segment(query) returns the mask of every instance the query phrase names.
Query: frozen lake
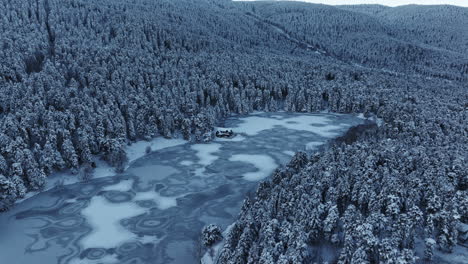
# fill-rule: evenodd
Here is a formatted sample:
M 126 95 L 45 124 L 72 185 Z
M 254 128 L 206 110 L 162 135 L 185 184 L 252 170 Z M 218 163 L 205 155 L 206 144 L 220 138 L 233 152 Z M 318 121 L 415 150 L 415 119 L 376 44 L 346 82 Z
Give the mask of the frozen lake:
M 104 177 L 86 182 L 68 185 L 41 193 L 19 204 L 10 211 L 0 214 L 0 253 L 1 263 L 49 263 L 93 264 L 118 263 L 199 263 L 198 240 L 202 227 L 213 222 L 224 228 L 233 222 L 247 193 L 253 191 L 259 181 L 269 176 L 275 168 L 288 162 L 296 150 L 313 150 L 330 139 L 341 135 L 352 126 L 362 123 L 363 119 L 348 115 L 320 114 L 258 113 L 252 115 L 228 118 L 222 125 L 239 133 L 234 139 L 217 139 L 207 144 L 183 144 L 160 149 L 132 162 L 125 172 L 111 177 Z

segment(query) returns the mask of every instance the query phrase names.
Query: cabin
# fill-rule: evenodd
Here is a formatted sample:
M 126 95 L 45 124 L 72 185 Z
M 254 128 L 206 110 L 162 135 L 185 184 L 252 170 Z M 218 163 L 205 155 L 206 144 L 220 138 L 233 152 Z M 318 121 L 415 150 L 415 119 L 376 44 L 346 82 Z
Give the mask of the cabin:
M 222 131 L 223 130 L 219 131 L 216 131 L 215 135 L 217 136 L 215 137 L 222 138 L 230 138 L 234 137 L 234 132 L 231 130 L 226 130 Z

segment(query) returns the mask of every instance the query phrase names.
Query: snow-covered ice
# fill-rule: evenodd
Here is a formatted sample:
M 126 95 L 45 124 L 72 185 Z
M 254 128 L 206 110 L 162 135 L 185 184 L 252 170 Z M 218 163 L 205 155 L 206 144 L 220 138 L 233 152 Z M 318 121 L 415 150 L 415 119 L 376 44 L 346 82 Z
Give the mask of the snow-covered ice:
M 121 220 L 139 215 L 145 213 L 146 209 L 140 207 L 132 203 L 111 203 L 101 196 L 94 196 L 91 200 L 89 206 L 85 208 L 81 211 L 81 214 L 86 217 L 87 222 L 93 227 L 91 232 L 79 241 L 83 248 L 111 248 L 116 247 L 122 243 L 129 240 L 135 239 L 136 235 L 123 227 L 120 223 Z
M 278 126 L 289 129 L 306 131 L 315 133 L 323 137 L 332 137 L 337 135 L 336 130 L 343 128 L 339 125 L 332 125 L 332 120 L 324 115 L 300 115 L 281 119 L 275 118 L 271 118 L 259 116 L 250 116 L 239 119 L 243 122 L 235 128 L 235 131 L 239 133 L 244 133 L 251 136 L 256 135 L 260 132 L 265 130 L 272 129 L 276 126 Z
M 127 180 L 123 180 L 113 185 L 107 186 L 102 189 L 102 190 L 107 191 L 118 191 L 125 192 L 131 190 L 133 184 L 133 180 L 129 180 L 131 179 Z
M 179 197 L 168 197 L 162 196 L 158 193 L 154 191 L 149 191 L 145 192 L 137 192 L 134 198 L 134 201 L 140 201 L 151 200 L 156 202 L 157 206 L 160 210 L 164 210 L 169 208 L 172 207 L 177 206 L 177 200 L 175 200 Z
M 194 164 L 194 162 L 189 160 L 184 160 L 180 162 L 181 165 L 186 166 L 190 166 Z
M 86 258 L 86 259 L 75 258 L 70 261 L 69 264 L 115 264 L 119 263 L 119 260 L 117 259 L 117 255 L 113 254 L 111 255 L 107 255 L 101 258 L 97 259 L 90 259 Z
M 276 163 L 274 159 L 267 155 L 257 155 L 241 154 L 237 154 L 228 159 L 231 161 L 237 161 L 242 162 L 249 163 L 255 166 L 258 170 L 254 172 L 248 172 L 243 175 L 244 179 L 251 181 L 257 181 L 262 179 L 270 175 L 275 169 L 278 165 Z
M 118 174 L 102 160 L 97 160 L 93 178 L 87 182 L 69 185 L 77 181 L 77 177 L 66 172 L 54 184 L 65 186 L 41 194 L 15 207 L 24 212 L 24 220 L 9 220 L 0 216 L 0 231 L 5 238 L 0 237 L 0 253 L 2 259 L 12 263 L 19 251 L 27 248 L 39 252 L 23 256 L 24 263 L 32 263 L 38 255 L 47 263 L 53 263 L 57 257 L 72 251 L 78 255 L 71 256 L 73 264 L 122 263 L 131 261 L 137 254 L 144 254 L 136 260 L 146 263 L 145 259 L 151 259 L 158 263 L 186 263 L 193 260 L 196 233 L 206 224 L 214 222 L 225 228 L 233 221 L 233 216 L 238 214 L 239 206 L 247 191 L 253 189 L 257 181 L 269 176 L 278 165 L 287 163 L 296 150 L 317 146 L 334 133 L 343 132 L 351 125 L 359 123 L 363 120 L 356 117 L 325 114 L 314 115 L 282 113 L 273 114 L 258 112 L 254 115 L 228 118 L 223 125 L 236 133 L 236 137 L 229 139 L 216 139 L 210 144 L 187 144 L 182 140 L 159 139 L 149 142 L 140 142 L 129 146 L 129 167 L 124 173 Z M 31 236 L 17 236 L 22 232 L 15 232 L 14 241 L 6 230 L 11 227 L 15 230 L 26 230 L 39 239 L 31 242 Z M 54 246 L 62 237 L 73 239 L 73 246 Z M 76 225 L 56 233 L 57 223 L 70 223 Z M 205 262 L 217 255 L 219 244 L 214 249 L 213 254 L 205 255 Z M 147 145 L 157 153 L 138 159 L 146 154 Z M 153 244 L 154 251 L 142 253 L 148 244 Z M 5 241 L 13 241 L 21 246 L 11 246 Z M 48 210 L 29 210 L 40 206 Z
M 314 141 L 312 142 L 308 142 L 306 145 L 306 150 L 313 150 L 317 148 L 317 147 L 322 145 L 325 143 L 323 142 Z
M 169 139 L 158 137 L 150 141 L 140 141 L 133 143 L 129 146 L 127 146 L 126 151 L 129 164 L 130 163 L 146 155 L 146 151 L 147 147 L 151 147 L 151 151 L 155 151 L 187 143 L 188 141 L 181 139 Z
M 196 155 L 199 159 L 198 163 L 205 166 L 209 165 L 215 161 L 218 157 L 219 156 L 213 154 L 217 152 L 218 152 L 222 145 L 214 143 L 209 143 L 211 144 L 196 144 L 191 146 L 192 149 L 196 151 Z

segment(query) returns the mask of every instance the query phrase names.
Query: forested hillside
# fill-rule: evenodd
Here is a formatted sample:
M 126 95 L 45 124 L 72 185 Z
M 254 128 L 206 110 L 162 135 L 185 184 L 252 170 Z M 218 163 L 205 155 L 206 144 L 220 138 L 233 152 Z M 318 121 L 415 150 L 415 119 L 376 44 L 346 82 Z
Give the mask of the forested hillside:
M 419 43 L 439 48 L 457 52 L 461 54 L 467 54 L 468 50 L 468 30 L 465 29 L 468 27 L 468 9 L 454 6 L 403 6 L 392 8 L 388 8 L 380 6 L 371 7 L 360 5 L 356 6 L 344 6 L 340 8 L 361 12 L 369 13 L 370 15 L 379 19 L 392 28 L 400 35 L 402 39 L 415 44 Z
M 409 73 L 413 73 L 460 80 L 465 79 L 468 72 L 467 44 L 468 40 L 468 10 L 464 8 L 443 6 L 429 7 L 406 6 L 397 8 L 379 8 L 379 6 L 361 7 L 364 11 L 359 13 L 360 7 L 334 7 L 323 5 L 313 5 L 305 3 L 292 3 L 280 4 L 273 2 L 256 2 L 246 4 L 246 8 L 250 13 L 259 17 L 264 21 L 279 27 L 289 34 L 309 45 L 319 48 L 328 54 L 344 62 L 364 65 L 386 70 Z
M 413 263 L 416 257 L 430 259 L 436 251 L 451 252 L 457 245 L 459 223 L 468 223 L 467 127 L 468 75 L 467 9 L 451 7 L 341 7 L 282 2 L 242 3 L 223 0 L 24 0 L 0 1 L 0 209 L 6 209 L 29 190 L 40 190 L 53 171 L 68 169 L 78 177 L 93 168 L 96 159 L 104 159 L 120 170 L 126 162 L 124 146 L 136 140 L 178 136 L 197 141 L 209 140 L 213 125 L 228 114 L 279 110 L 309 112 L 325 110 L 342 113 L 363 113 L 383 118 L 384 124 L 350 143 L 337 145 L 311 157 L 299 153 L 287 168 L 279 169 L 268 182 L 261 183 L 255 197 L 247 201 L 220 255 L 220 263 L 301 263 L 329 261 L 343 263 Z

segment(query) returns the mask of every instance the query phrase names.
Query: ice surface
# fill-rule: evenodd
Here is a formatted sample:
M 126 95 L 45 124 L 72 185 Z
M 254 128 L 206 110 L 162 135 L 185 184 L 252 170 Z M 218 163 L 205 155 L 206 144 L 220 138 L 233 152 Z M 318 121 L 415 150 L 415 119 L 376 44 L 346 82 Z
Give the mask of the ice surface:
M 138 237 L 138 241 L 139 241 L 144 244 L 148 243 L 152 243 L 154 244 L 160 242 L 162 238 L 158 238 L 157 236 L 151 235 L 144 235 L 140 237 Z
M 85 217 L 92 228 L 91 233 L 81 239 L 80 242 L 83 248 L 113 248 L 126 241 L 136 238 L 136 235 L 124 228 L 120 223 L 121 220 L 139 215 L 145 213 L 146 209 L 140 207 L 132 203 L 114 203 L 108 202 L 103 196 L 94 196 L 91 200 L 89 206 L 83 209 L 81 213 Z
M 194 171 L 195 176 L 202 177 L 205 175 L 205 168 L 196 168 Z
M 265 130 L 274 128 L 276 126 L 280 126 L 289 129 L 296 130 L 309 131 L 324 137 L 332 137 L 337 135 L 337 133 L 333 131 L 342 128 L 340 125 L 331 125 L 332 120 L 325 116 L 321 115 L 301 115 L 282 119 L 254 116 L 250 116 L 239 119 L 243 122 L 236 127 L 236 132 L 243 133 L 251 136 L 256 135 L 260 132 Z
M 134 181 L 130 179 L 128 180 L 123 180 L 119 182 L 116 184 L 104 187 L 102 190 L 107 191 L 119 191 L 124 192 L 128 191 L 132 189 L 133 182 Z
M 161 181 L 171 176 L 180 172 L 179 170 L 171 166 L 159 165 L 149 165 L 147 166 L 137 167 L 133 167 L 127 170 L 127 172 L 138 176 L 139 182 L 138 180 L 139 186 L 144 188 L 152 182 L 157 181 Z
M 129 163 L 133 162 L 137 159 L 146 155 L 146 148 L 151 146 L 151 151 L 161 150 L 165 148 L 171 147 L 184 144 L 188 142 L 188 141 L 181 139 L 169 139 L 158 137 L 150 141 L 140 141 L 133 143 L 129 146 L 126 149 L 127 156 Z
M 194 162 L 189 160 L 184 160 L 180 162 L 181 165 L 186 166 L 190 166 L 194 164 Z
M 146 153 L 146 149 L 149 145 L 152 151 L 161 150 L 170 147 L 184 144 L 188 142 L 188 141 L 180 139 L 168 139 L 159 137 L 149 141 L 138 141 L 126 147 L 126 151 L 129 163 L 134 161 L 139 158 L 143 157 Z M 51 189 L 58 185 L 65 185 L 74 184 L 81 181 L 77 176 L 73 174 L 68 170 L 56 172 L 49 176 L 46 185 L 42 191 L 43 192 Z M 97 166 L 93 171 L 93 178 L 99 178 L 112 176 L 116 176 L 115 168 L 110 166 L 107 162 L 97 159 L 95 162 Z M 40 192 L 28 192 L 24 198 L 16 201 L 15 203 L 19 203 L 38 194 Z
M 197 152 L 196 155 L 198 157 L 199 161 L 198 163 L 205 166 L 209 165 L 215 161 L 218 157 L 219 156 L 215 155 L 212 154 L 218 152 L 222 145 L 214 143 L 210 143 L 212 144 L 196 144 L 191 146 L 191 148 Z
M 101 258 L 97 259 L 87 259 L 89 258 L 81 259 L 77 258 L 73 259 L 68 263 L 71 264 L 114 264 L 119 263 L 119 261 L 116 256 L 115 254 L 111 255 L 107 255 Z
M 313 150 L 317 148 L 319 146 L 324 144 L 324 142 L 312 141 L 314 142 L 310 142 L 306 144 L 306 150 Z
M 80 242 L 83 248 L 110 248 L 115 247 L 124 242 L 130 240 L 135 239 L 136 235 L 123 228 L 120 224 L 121 220 L 139 215 L 145 213 L 148 209 L 142 208 L 135 203 L 137 201 L 151 200 L 155 201 L 159 209 L 164 210 L 177 205 L 176 197 L 165 197 L 154 191 L 149 191 L 145 192 L 137 192 L 132 202 L 116 203 L 111 203 L 101 196 L 96 196 L 91 199 L 89 206 L 82 210 L 82 215 L 86 218 L 88 223 L 92 226 L 93 230 L 90 234 L 86 235 Z M 103 191 L 121 191 L 123 192 L 131 190 L 134 180 L 123 180 L 116 184 L 104 187 Z
M 153 191 L 150 191 L 146 192 L 137 192 L 134 198 L 134 201 L 139 201 L 152 200 L 156 202 L 157 206 L 160 210 L 164 210 L 178 205 L 177 204 L 176 197 L 168 197 L 162 196 L 158 193 Z
M 267 155 L 263 155 L 261 154 L 257 155 L 243 154 L 237 154 L 228 159 L 231 161 L 238 161 L 252 164 L 259 170 L 255 172 L 248 172 L 243 175 L 244 179 L 251 181 L 257 181 L 262 179 L 270 175 L 278 165 L 276 163 L 274 159 Z
M 55 243 L 64 235 L 72 237 L 79 245 L 79 256 L 72 264 L 122 263 L 128 261 L 117 249 L 128 243 L 136 246 L 128 256 L 139 254 L 138 260 L 145 264 L 150 258 L 153 263 L 194 263 L 201 260 L 194 258 L 197 233 L 206 223 L 217 223 L 224 228 L 233 222 L 232 217 L 238 214 L 239 207 L 246 191 L 254 187 L 257 181 L 269 176 L 280 163 L 285 164 L 296 151 L 304 148 L 308 142 L 314 147 L 327 139 L 315 133 L 317 129 L 334 133 L 333 125 L 340 128 L 337 132 L 343 133 L 345 126 L 361 122 L 355 116 L 343 117 L 335 115 L 277 114 L 258 113 L 253 116 L 232 117 L 224 123 L 238 135 L 232 139 L 214 139 L 213 143 L 176 145 L 160 155 L 151 155 L 130 164 L 125 174 L 112 179 L 92 179 L 86 184 L 71 185 L 54 191 L 53 195 L 45 193 L 17 207 L 24 211 L 30 211 L 31 202 L 38 200 L 37 204 L 51 208 L 43 212 L 32 211 L 27 213 L 26 220 L 11 220 L 0 217 L 0 232 L 5 239 L 1 239 L 0 255 L 11 264 L 16 255 L 24 256 L 20 263 L 35 263 L 28 260 L 38 257 L 45 263 L 55 263 L 56 258 L 76 249 L 72 245 L 63 247 Z M 41 230 L 55 230 L 55 223 L 71 216 L 86 221 L 82 224 L 95 229 L 89 233 L 88 229 L 79 226 L 62 231 L 56 235 Z M 115 170 L 99 159 L 94 178 L 116 175 Z M 87 247 L 98 247 L 103 250 L 113 249 L 119 244 L 115 251 L 109 251 L 99 260 L 87 259 Z M 65 172 L 55 184 L 69 184 L 78 179 L 75 175 Z M 145 155 L 148 142 L 136 144 L 131 155 Z M 152 151 L 172 144 L 173 140 L 159 139 L 165 144 L 152 145 Z M 38 219 L 45 219 L 47 229 L 30 223 Z M 22 233 L 26 228 L 32 234 L 40 239 L 31 244 L 31 238 Z M 145 244 L 154 244 L 155 251 L 141 252 Z M 22 255 L 26 247 L 40 250 L 28 255 Z M 268 121 L 252 129 L 249 125 L 264 120 Z M 66 214 L 52 214 L 48 212 L 60 212 L 63 204 Z M 6 232 L 9 228 L 16 229 L 15 236 Z M 123 194 L 106 193 L 101 191 L 125 192 Z M 216 256 L 218 249 L 205 257 Z M 243 129 L 252 134 L 239 134 Z M 169 261 L 166 256 L 174 258 Z
M 151 191 L 141 192 L 136 192 L 135 197 L 134 195 L 133 201 L 142 201 L 151 200 L 157 203 L 159 209 L 164 210 L 177 205 L 177 201 L 175 200 L 179 197 L 168 197 L 162 196 L 158 193 L 152 190 Z M 116 184 L 104 187 L 103 190 L 106 191 L 119 191 L 123 192 L 130 191 L 132 187 L 134 181 L 131 179 L 127 180 L 123 180 Z
M 101 160 L 97 160 L 96 163 L 97 167 L 94 169 L 93 174 L 93 178 L 99 178 L 111 176 L 115 176 L 116 175 L 115 168 L 110 166 L 108 163 Z

